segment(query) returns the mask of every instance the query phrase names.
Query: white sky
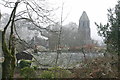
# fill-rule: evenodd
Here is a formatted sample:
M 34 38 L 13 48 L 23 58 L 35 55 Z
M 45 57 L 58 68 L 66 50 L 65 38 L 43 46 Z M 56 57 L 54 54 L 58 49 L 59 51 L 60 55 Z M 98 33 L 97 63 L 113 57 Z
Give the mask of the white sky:
M 64 2 L 63 18 L 64 18 L 68 15 L 67 19 L 65 20 L 64 24 L 66 24 L 70 22 L 74 22 L 78 24 L 79 19 L 82 14 L 83 11 L 87 11 L 86 12 L 90 20 L 91 36 L 93 39 L 98 40 L 102 40 L 100 39 L 102 38 L 98 37 L 97 32 L 96 25 L 93 23 L 96 22 L 99 24 L 101 22 L 102 24 L 106 24 L 107 20 L 107 13 L 108 13 L 107 9 L 111 8 L 115 8 L 114 7 L 117 3 L 118 0 L 46 0 L 49 1 L 51 4 L 51 6 L 62 6 L 62 2 Z M 2 13 L 7 12 L 9 12 L 9 10 L 7 9 L 2 8 L 4 7 L 0 7 L 0 9 Z M 59 11 L 55 14 L 60 18 L 60 11 Z
M 97 32 L 97 28 L 95 24 L 93 23 L 96 22 L 99 24 L 99 23 L 106 24 L 108 19 L 107 18 L 107 13 L 108 13 L 107 9 L 112 8 L 114 8 L 117 3 L 118 0 L 48 0 L 54 3 L 53 5 L 57 4 L 55 5 L 59 6 L 57 5 L 61 6 L 63 1 L 64 3 L 64 12 L 63 10 L 64 16 L 63 14 L 64 18 L 69 12 L 69 14 L 67 18 L 64 23 L 65 24 L 66 24 L 72 21 L 73 22 L 77 23 L 78 25 L 79 21 L 78 23 L 80 16 L 81 16 L 83 11 L 87 11 L 86 12 L 90 20 L 91 36 L 92 38 L 96 40 L 100 40 L 101 42 L 101 38 L 98 36 Z

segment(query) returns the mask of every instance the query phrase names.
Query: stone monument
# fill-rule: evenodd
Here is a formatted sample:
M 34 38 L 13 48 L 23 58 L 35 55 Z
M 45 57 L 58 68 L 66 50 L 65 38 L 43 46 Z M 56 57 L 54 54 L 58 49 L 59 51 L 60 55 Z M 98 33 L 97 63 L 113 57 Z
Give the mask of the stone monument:
M 88 44 L 92 43 L 91 42 L 90 28 L 90 21 L 85 11 L 82 13 L 82 15 L 79 20 L 78 34 L 78 45 L 80 46 Z

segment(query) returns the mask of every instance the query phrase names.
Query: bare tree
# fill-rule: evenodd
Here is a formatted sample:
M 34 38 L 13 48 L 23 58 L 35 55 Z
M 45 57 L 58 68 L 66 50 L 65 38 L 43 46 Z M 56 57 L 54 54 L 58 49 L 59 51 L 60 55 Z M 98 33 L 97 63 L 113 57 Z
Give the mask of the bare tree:
M 0 11 L 0 18 L 1 20 L 1 16 L 2 16 Z
M 9 20 L 7 24 L 4 28 L 3 32 L 2 33 L 2 48 L 5 60 L 4 61 L 2 65 L 2 78 L 12 78 L 14 73 L 15 63 L 15 55 L 14 57 L 15 53 L 14 39 L 13 32 L 13 27 L 15 16 L 16 10 L 19 3 L 19 2 L 18 0 L 15 4 L 15 5 L 10 16 Z M 9 26 L 9 24 L 11 28 L 9 40 L 9 45 L 7 46 L 5 38 L 6 31 Z
M 62 52 L 61 47 L 61 39 L 63 27 L 63 23 L 66 19 L 68 16 L 68 14 L 63 20 L 63 15 L 64 3 L 62 3 L 61 12 L 60 25 L 59 32 L 58 33 L 58 37 L 57 50 L 57 54 L 55 63 L 57 67 L 58 59 L 59 59 L 59 55 L 62 53 L 61 50 Z
M 61 16 L 60 23 L 60 29 L 58 35 L 58 41 L 57 48 L 57 52 L 56 63 L 55 61 L 57 67 L 57 63 L 58 61 L 59 55 L 61 52 L 60 45 L 61 47 L 61 34 L 62 30 L 63 18 L 63 5 L 65 4 L 62 4 Z
M 13 78 L 15 66 L 15 41 L 14 30 L 16 26 L 16 22 L 20 20 L 25 20 L 32 23 L 33 24 L 40 29 L 49 30 L 45 27 L 43 27 L 46 23 L 46 27 L 47 26 L 52 23 L 56 23 L 54 21 L 49 18 L 49 14 L 50 16 L 49 12 L 53 10 L 49 10 L 45 9 L 42 7 L 40 7 L 44 5 L 41 4 L 41 6 L 37 5 L 39 4 L 37 3 L 41 1 L 37 0 L 39 1 L 37 2 L 33 0 L 17 0 L 16 2 L 12 2 L 3 0 L 5 3 L 6 4 L 2 4 L 6 7 L 13 8 L 12 12 L 11 13 L 10 17 L 2 33 L 2 46 L 3 54 L 5 59 L 2 65 L 3 70 L 2 73 L 2 78 Z M 18 9 L 20 5 L 22 5 L 23 3 L 26 7 L 26 10 L 20 11 L 18 14 L 16 10 Z M 6 36 L 5 35 L 7 31 L 7 30 L 10 26 L 10 32 L 9 39 L 8 43 L 6 40 Z

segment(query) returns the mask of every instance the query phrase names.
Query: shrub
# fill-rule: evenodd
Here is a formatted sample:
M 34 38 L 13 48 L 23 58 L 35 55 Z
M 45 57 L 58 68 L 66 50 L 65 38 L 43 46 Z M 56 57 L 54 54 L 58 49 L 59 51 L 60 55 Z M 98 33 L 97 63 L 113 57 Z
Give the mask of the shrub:
M 54 78 L 54 74 L 50 71 L 43 71 L 43 72 L 40 76 L 40 78 L 50 78 L 48 79 L 53 78 Z
M 118 63 L 117 57 L 113 59 L 110 58 L 112 57 L 106 57 L 108 58 L 104 57 L 98 57 L 94 59 L 89 59 L 87 62 L 83 62 L 80 66 L 80 67 L 74 69 L 73 74 L 74 72 L 74 77 L 77 78 L 117 78 L 118 76 L 118 65 L 117 67 Z
M 33 78 L 37 77 L 36 74 L 35 70 L 34 69 L 34 68 L 29 67 L 25 67 L 20 70 L 20 75 L 24 78 Z
M 19 67 L 22 68 L 26 67 L 30 67 L 32 61 L 28 60 L 26 60 L 22 59 L 19 64 Z
M 52 67 L 54 68 L 50 68 L 48 71 L 44 71 L 40 76 L 40 78 L 70 78 L 72 74 L 71 73 L 69 70 L 65 70 L 61 68 L 57 67 Z

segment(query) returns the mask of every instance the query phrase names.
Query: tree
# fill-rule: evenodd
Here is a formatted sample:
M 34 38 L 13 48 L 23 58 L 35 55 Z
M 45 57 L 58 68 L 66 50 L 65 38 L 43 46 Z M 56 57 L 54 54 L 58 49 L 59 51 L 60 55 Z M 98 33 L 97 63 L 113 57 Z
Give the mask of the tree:
M 98 34 L 103 37 L 104 37 L 104 42 L 105 42 L 107 47 L 107 51 L 113 53 L 119 53 L 120 52 L 119 48 L 120 50 L 120 42 L 119 44 L 120 40 L 120 2 L 119 0 L 117 5 L 116 5 L 114 10 L 110 9 L 107 11 L 109 12 L 108 17 L 108 23 L 106 25 L 102 25 L 101 22 L 99 26 L 96 22 L 95 24 L 97 25 L 98 29 Z
M 0 20 L 1 18 L 1 11 L 0 13 Z
M 18 0 L 15 2 L 8 1 L 2 0 L 6 3 L 4 4 L 3 5 L 10 8 L 14 8 L 13 9 L 10 16 L 8 21 L 2 32 L 2 46 L 3 54 L 5 59 L 2 65 L 2 78 L 13 78 L 15 66 L 15 37 L 14 30 L 16 33 L 16 30 L 15 30 L 17 26 L 16 27 L 16 22 L 21 20 L 25 20 L 29 22 L 31 22 L 31 24 L 33 24 L 40 29 L 49 30 L 47 29 L 44 27 L 43 27 L 45 23 L 47 26 L 51 23 L 49 22 L 55 23 L 55 22 L 51 20 L 48 16 L 51 15 L 48 13 L 52 10 L 48 10 L 41 7 L 42 6 L 44 5 L 39 6 L 37 3 L 38 2 L 39 3 L 40 1 L 39 0 L 36 2 L 35 0 Z M 26 6 L 26 10 L 21 11 L 17 13 L 17 11 L 16 11 L 22 3 L 23 4 Z M 7 29 L 10 28 L 10 33 L 8 39 L 8 40 L 7 42 L 6 37 Z M 20 39 L 19 35 L 18 38 Z
M 18 0 L 15 4 L 15 7 L 13 9 L 8 22 L 6 26 L 5 26 L 3 31 L 2 34 L 2 48 L 5 60 L 4 61 L 2 65 L 2 70 L 3 68 L 2 73 L 2 78 L 12 78 L 14 73 L 15 63 L 15 55 L 14 57 L 15 53 L 14 38 L 13 33 L 13 29 L 15 16 L 16 10 L 19 2 Z M 10 24 L 11 29 L 9 39 L 9 45 L 7 46 L 5 38 L 6 31 L 9 26 Z

